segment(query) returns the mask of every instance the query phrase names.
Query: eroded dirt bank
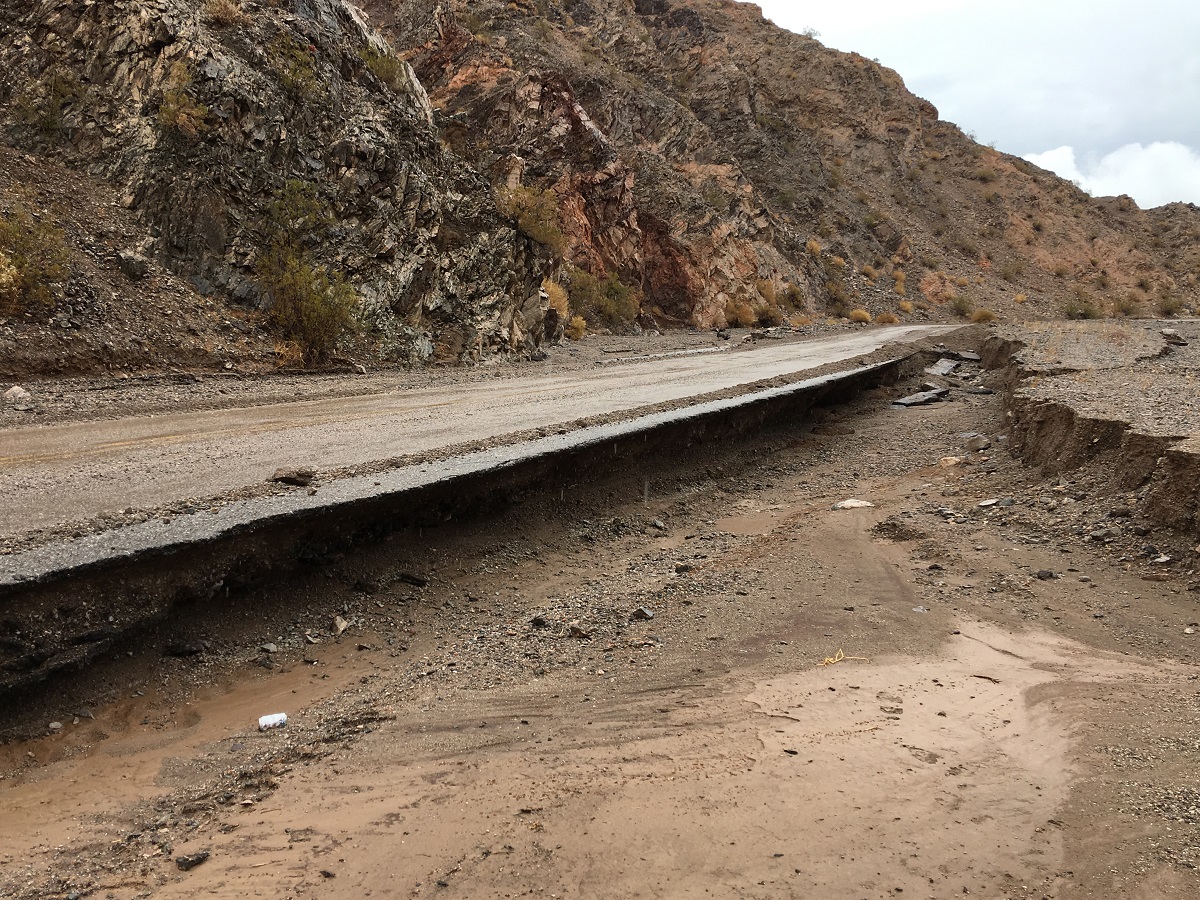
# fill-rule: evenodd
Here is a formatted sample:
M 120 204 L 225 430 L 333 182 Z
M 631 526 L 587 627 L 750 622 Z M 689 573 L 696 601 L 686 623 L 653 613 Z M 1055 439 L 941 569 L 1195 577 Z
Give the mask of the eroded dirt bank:
M 901 411 L 888 405 L 902 390 L 881 389 L 731 454 L 654 472 L 647 501 L 643 470 L 530 495 L 466 526 L 418 530 L 243 596 L 189 608 L 84 677 L 31 697 L 20 715 L 46 736 L 0 746 L 0 894 L 17 897 L 367 896 L 794 897 L 1134 897 L 1193 896 L 1198 888 L 1200 720 L 1194 559 L 1185 536 L 1160 527 L 1136 502 L 1122 518 L 1158 555 L 1117 554 L 1078 527 L 1129 499 L 1089 467 L 1045 475 L 1007 454 L 1003 397 L 952 391 L 950 402 Z M 286 730 L 256 733 L 258 715 L 288 711 Z M 873 501 L 871 509 L 830 510 L 849 496 Z M 174 860 L 204 851 L 209 858 L 186 872 Z M 968 452 L 969 433 L 981 433 L 992 447 Z

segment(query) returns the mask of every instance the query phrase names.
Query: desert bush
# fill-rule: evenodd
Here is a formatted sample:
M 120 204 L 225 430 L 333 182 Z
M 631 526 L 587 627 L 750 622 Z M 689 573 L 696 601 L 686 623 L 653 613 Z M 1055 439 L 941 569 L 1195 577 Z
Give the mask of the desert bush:
M 996 315 L 992 310 L 985 308 L 980 308 L 973 311 L 970 317 L 970 321 L 975 324 L 989 323 L 996 319 Z
M 323 361 L 335 348 L 352 323 L 355 292 L 340 273 L 331 273 L 326 267 L 315 264 L 304 252 L 292 247 L 277 247 L 262 256 L 256 268 L 257 281 L 269 304 L 268 318 L 275 331 L 286 340 L 293 341 L 302 349 L 304 359 L 309 363 Z
M 1073 320 L 1081 320 L 1098 319 L 1102 317 L 1101 311 L 1084 295 L 1072 298 L 1063 305 L 1062 312 L 1065 318 Z
M 1137 287 L 1144 292 L 1149 293 L 1152 288 L 1152 283 L 1148 276 L 1140 276 L 1136 283 Z
M 805 298 L 799 286 L 794 282 L 788 284 L 785 294 L 785 299 L 788 306 L 795 310 L 802 309 L 805 305 Z
M 1183 309 L 1183 303 L 1179 298 L 1169 293 L 1164 291 L 1157 303 L 1157 309 L 1160 315 L 1167 317 L 1173 317 L 1179 314 Z
M 892 274 L 894 282 L 893 289 L 897 295 L 904 296 L 906 292 L 906 274 L 902 269 L 897 269 Z
M 999 271 L 1000 278 L 1005 281 L 1011 283 L 1015 283 L 1023 273 L 1024 269 L 1023 265 L 1015 260 L 1002 266 Z
M 304 361 L 304 350 L 296 341 L 286 340 L 276 342 L 273 347 L 273 351 L 275 358 L 275 365 L 279 368 L 293 368 L 301 366 Z
M 185 61 L 176 61 L 172 66 L 158 111 L 158 122 L 164 130 L 194 140 L 209 130 L 207 120 L 209 109 L 191 96 L 189 92 L 193 79 L 190 69 Z
M 568 293 L 562 285 L 551 279 L 543 279 L 542 288 L 546 293 L 549 307 L 555 309 L 561 321 L 566 322 L 570 316 Z
M 203 11 L 206 17 L 214 24 L 219 27 L 224 27 L 247 24 L 250 19 L 237 0 L 205 0 Z
M 1141 301 L 1139 296 L 1135 292 L 1130 292 L 1125 297 L 1117 299 L 1113 301 L 1113 314 L 1128 317 L 1136 316 L 1141 311 Z
M 760 296 L 767 302 L 771 304 L 778 304 L 777 294 L 773 282 L 768 279 L 759 279 L 756 283 L 756 287 Z
M 315 63 L 312 52 L 287 33 L 280 33 L 268 47 L 268 57 L 279 78 L 280 83 L 286 93 L 296 102 L 315 99 L 320 94 Z
M 368 48 L 360 51 L 360 57 L 374 76 L 381 82 L 393 91 L 399 93 L 405 89 L 407 81 L 407 74 L 405 64 L 395 56 Z
M 871 314 L 866 310 L 861 308 L 857 308 L 850 311 L 848 318 L 853 322 L 861 324 L 866 324 L 871 322 Z
M 753 327 L 757 322 L 757 317 L 751 304 L 743 298 L 729 298 L 726 303 L 724 311 L 727 324 L 731 327 Z
M 829 259 L 829 264 L 835 268 L 840 269 L 844 269 L 846 265 L 845 259 L 839 256 L 834 256 Z
M 341 273 L 333 272 L 315 260 L 309 247 L 320 244 L 333 221 L 312 184 L 292 179 L 267 206 L 263 226 L 266 248 L 259 256 L 255 269 L 256 281 L 261 292 L 271 326 L 282 339 L 298 344 L 305 362 L 314 363 L 326 359 L 353 324 L 353 313 L 356 297 L 354 290 Z
M 875 323 L 883 325 L 894 325 L 900 322 L 900 318 L 891 312 L 881 314 L 875 318 Z
M 957 316 L 966 317 L 971 314 L 973 307 L 972 301 L 963 295 L 956 295 L 949 299 L 949 304 L 950 308 Z
M 68 255 L 63 233 L 57 228 L 36 220 L 20 206 L 7 213 L 0 213 L 0 314 L 11 315 L 54 305 L 62 293 L 62 285 L 68 276 Z
M 898 308 L 902 314 L 911 314 L 915 308 L 911 302 L 905 300 L 898 303 Z
M 546 247 L 560 258 L 566 246 L 566 239 L 560 228 L 557 211 L 558 205 L 557 195 L 551 190 L 540 190 L 519 186 L 512 188 L 503 188 L 496 193 L 496 207 L 502 215 L 516 223 L 518 230 L 533 240 Z
M 617 326 L 629 325 L 636 317 L 640 308 L 640 299 L 635 291 L 621 282 L 616 274 L 612 273 L 602 280 L 581 269 L 571 268 L 570 273 L 570 297 L 574 311 L 584 316 L 588 322 L 601 322 Z
M 1107 289 L 1110 285 L 1110 277 L 1107 272 L 1102 271 L 1096 275 L 1094 280 L 1097 287 L 1102 290 Z
M 46 135 L 56 135 L 64 129 L 64 114 L 68 107 L 79 100 L 83 92 L 82 85 L 72 72 L 53 66 L 16 97 L 13 107 L 14 119 L 20 124 L 35 128 Z
M 586 321 L 581 315 L 574 315 L 566 326 L 565 333 L 570 340 L 576 341 L 581 340 L 585 334 L 587 325 Z
M 861 274 L 871 282 L 875 282 L 878 278 L 880 273 L 872 266 L 866 264 L 861 270 Z
M 995 181 L 997 177 L 997 173 L 992 169 L 988 167 L 981 167 L 976 170 L 974 178 L 983 183 L 988 184 Z
M 805 244 L 806 251 L 810 256 L 817 257 L 822 253 L 822 247 L 820 243 L 814 239 L 809 239 Z
M 1022 293 L 1018 293 L 1013 297 L 1013 302 L 1018 305 L 1024 304 L 1028 299 L 1026 294 Z

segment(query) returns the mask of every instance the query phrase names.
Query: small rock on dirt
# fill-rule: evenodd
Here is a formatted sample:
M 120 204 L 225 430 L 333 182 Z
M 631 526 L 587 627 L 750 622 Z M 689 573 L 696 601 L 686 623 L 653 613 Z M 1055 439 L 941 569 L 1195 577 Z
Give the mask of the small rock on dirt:
M 591 632 L 587 630 L 577 622 L 572 622 L 569 626 L 569 632 L 570 636 L 579 639 L 590 639 L 592 636 Z
M 19 385 L 13 385 L 3 395 L 5 401 L 13 405 L 19 405 L 26 404 L 32 399 L 30 394 L 26 389 Z
M 646 607 L 642 606 L 633 611 L 631 618 L 635 620 L 644 621 L 649 620 L 654 618 L 654 613 Z
M 340 636 L 349 626 L 349 622 L 340 615 L 334 617 L 332 624 L 332 630 L 336 636 Z
M 967 437 L 964 443 L 964 448 L 970 452 L 980 452 L 991 448 L 991 442 L 985 435 L 979 434 L 974 434 Z
M 1056 576 L 1054 572 L 1048 569 L 1038 570 L 1036 576 L 1038 580 L 1046 581 L 1053 580 Z
M 146 257 L 134 251 L 126 250 L 118 252 L 118 263 L 121 270 L 129 280 L 136 281 L 145 277 L 149 273 L 150 262 Z
M 278 468 L 268 481 L 302 487 L 308 487 L 315 478 L 316 474 L 315 470 L 305 467 Z
M 198 866 L 207 861 L 210 856 L 209 851 L 201 851 L 196 853 L 181 856 L 177 857 L 175 861 L 178 868 L 182 871 L 188 871 Z
M 835 503 L 832 507 L 833 510 L 841 510 L 867 508 L 874 508 L 873 502 L 851 498 Z

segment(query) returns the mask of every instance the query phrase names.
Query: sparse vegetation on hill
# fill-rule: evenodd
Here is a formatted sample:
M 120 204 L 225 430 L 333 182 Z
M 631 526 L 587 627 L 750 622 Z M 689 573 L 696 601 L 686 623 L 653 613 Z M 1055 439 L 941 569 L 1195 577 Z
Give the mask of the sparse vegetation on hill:
M 356 349 L 390 361 L 469 360 L 528 347 L 538 340 L 547 303 L 538 290 L 549 275 L 570 292 L 564 328 L 578 315 L 595 328 L 630 329 L 642 308 L 664 323 L 702 327 L 783 322 L 800 311 L 842 319 L 854 312 L 947 321 L 988 311 L 1001 319 L 1096 314 L 1175 316 L 1200 306 L 1200 212 L 1181 203 L 1145 212 L 1127 198 L 1094 198 L 1042 169 L 977 143 L 906 88 L 897 72 L 774 27 L 751 5 L 709 0 L 589 0 L 588 4 L 363 0 L 368 19 L 340 0 L 246 4 L 231 0 L 166 0 L 53 7 L 0 0 L 0 64 L 13 76 L 0 89 L 0 135 L 21 154 L 51 154 L 57 163 L 107 180 L 142 226 L 135 243 L 173 272 L 247 316 L 261 313 L 303 345 L 272 309 L 285 281 L 310 283 L 309 302 L 330 303 L 363 323 Z M 331 222 L 317 246 L 299 242 L 283 255 L 261 227 L 267 206 L 289 180 L 309 185 Z M 332 350 L 320 339 L 305 354 L 316 360 Z M 50 34 L 71 34 L 71 41 L 39 43 Z M 146 20 L 162 32 L 146 39 Z

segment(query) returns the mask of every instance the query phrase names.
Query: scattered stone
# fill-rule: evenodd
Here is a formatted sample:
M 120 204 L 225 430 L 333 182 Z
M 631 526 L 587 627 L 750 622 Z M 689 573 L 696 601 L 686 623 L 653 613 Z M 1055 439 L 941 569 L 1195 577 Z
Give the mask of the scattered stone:
M 260 646 L 261 651 L 269 654 L 273 654 L 279 651 L 277 647 L 274 643 L 267 642 Z
M 1046 569 L 1038 571 L 1036 575 L 1038 580 L 1047 581 L 1055 579 L 1057 576 L 1053 571 Z
M 210 855 L 209 851 L 199 851 L 199 852 L 187 855 L 178 856 L 175 861 L 178 868 L 182 871 L 188 871 L 206 862 Z
M 1015 499 L 1011 497 L 1006 497 L 999 500 L 998 506 L 1003 507 L 1011 507 L 1015 505 Z
M 589 640 L 592 636 L 591 632 L 585 629 L 577 622 L 573 622 L 569 624 L 568 628 L 570 636 L 578 639 Z
M 964 457 L 948 456 L 940 459 L 938 462 L 939 467 L 944 468 L 951 468 L 956 467 L 962 464 L 964 460 Z
M 56 721 L 50 722 L 48 727 L 52 731 L 60 731 L 64 728 L 63 723 Z
M 979 434 L 968 436 L 964 443 L 964 448 L 970 452 L 981 452 L 991 448 L 991 442 L 985 435 Z
M 919 613 L 927 613 L 928 609 L 923 606 L 920 606 L 913 608 L 912 612 Z
M 654 613 L 646 607 L 643 606 L 636 608 L 632 614 L 632 619 L 642 621 L 650 620 L 654 618 Z
M 842 510 L 866 508 L 875 508 L 872 502 L 851 498 L 835 503 L 832 507 L 833 510 Z
M 680 563 L 675 566 L 675 570 L 676 574 L 684 574 L 688 573 L 692 571 L 692 565 L 684 563 Z
M 1178 346 L 1186 346 L 1189 344 L 1175 328 L 1165 328 L 1159 331 L 1168 344 Z
M 665 523 L 658 519 L 654 519 L 651 523 L 652 527 L 659 530 L 666 530 L 666 527 Z
M 118 253 L 118 264 L 121 270 L 130 281 L 141 280 L 149 273 L 150 261 L 144 256 L 134 251 L 124 250 Z
M 398 580 L 402 582 L 419 588 L 423 588 L 427 586 L 428 582 L 427 578 L 406 572 L 403 572 L 398 575 Z
M 276 470 L 269 480 L 270 482 L 286 484 L 294 486 L 305 487 L 309 486 L 316 477 L 315 469 L 304 467 L 292 467 L 290 468 L 280 468 Z
M 1189 635 L 1195 634 L 1195 628 L 1191 627 L 1184 628 L 1184 634 Z
M 926 368 L 925 373 L 936 376 L 945 376 L 950 374 L 956 370 L 959 366 L 959 362 L 950 358 L 944 357 L 936 363 Z
M 989 508 L 997 505 L 1001 502 L 999 498 L 993 498 L 979 502 L 978 506 L 982 508 Z
M 1172 558 L 1167 555 L 1160 555 L 1152 561 L 1156 564 L 1161 565 L 1171 564 Z
M 547 628 L 550 624 L 546 617 L 540 614 L 534 616 L 530 621 L 531 625 L 536 628 Z
M 927 390 L 903 397 L 892 401 L 893 406 L 905 407 L 909 407 L 925 405 L 943 400 L 949 393 L 949 388 L 940 388 L 935 390 Z
M 13 385 L 3 395 L 5 402 L 19 407 L 28 404 L 32 399 L 31 395 L 26 389 L 19 385 Z
M 336 637 L 339 636 L 349 627 L 349 622 L 340 615 L 334 617 L 332 624 L 332 629 Z

